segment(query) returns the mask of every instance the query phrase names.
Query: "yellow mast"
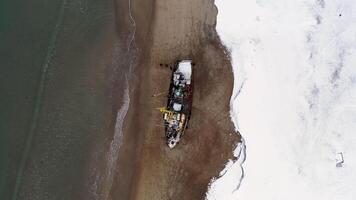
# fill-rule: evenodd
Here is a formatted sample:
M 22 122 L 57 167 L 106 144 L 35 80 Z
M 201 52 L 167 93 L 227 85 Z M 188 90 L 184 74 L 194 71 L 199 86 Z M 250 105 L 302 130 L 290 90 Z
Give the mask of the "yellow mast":
M 166 107 L 163 107 L 159 108 L 159 109 L 161 113 L 166 113 L 170 115 L 173 115 L 174 113 L 174 112 L 166 109 Z

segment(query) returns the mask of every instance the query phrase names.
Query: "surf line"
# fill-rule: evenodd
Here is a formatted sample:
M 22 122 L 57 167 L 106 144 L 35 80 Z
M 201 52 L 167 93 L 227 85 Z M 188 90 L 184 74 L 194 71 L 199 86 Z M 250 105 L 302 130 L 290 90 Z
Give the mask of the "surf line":
M 131 33 L 131 38 L 128 45 L 128 49 L 127 51 L 129 52 L 131 48 L 132 42 L 133 42 L 135 38 L 136 28 L 136 23 L 132 15 L 131 0 L 128 0 L 128 7 L 129 15 L 132 27 L 133 27 L 133 33 Z
M 131 23 L 133 29 L 130 33 L 129 37 L 130 37 L 127 48 L 127 57 L 129 60 L 129 70 L 128 74 L 125 74 L 125 79 L 126 79 L 125 83 L 126 87 L 124 93 L 123 105 L 121 107 L 118 111 L 116 117 L 114 137 L 110 144 L 110 148 L 108 154 L 108 162 L 107 171 L 106 175 L 109 186 L 107 191 L 105 191 L 104 195 L 104 199 L 107 200 L 109 196 L 108 196 L 112 186 L 113 182 L 113 177 L 114 170 L 117 170 L 117 166 L 118 154 L 120 149 L 123 142 L 123 131 L 124 121 L 128 112 L 130 103 L 130 88 L 128 75 L 129 76 L 131 75 L 132 71 L 133 58 L 131 58 L 130 53 L 132 46 L 132 44 L 135 38 L 136 28 L 136 23 L 132 15 L 131 0 L 128 0 L 128 12 Z
M 45 85 L 49 67 L 51 61 L 55 53 L 55 48 L 57 39 L 59 34 L 60 28 L 62 26 L 63 22 L 64 13 L 67 2 L 67 0 L 63 0 L 60 8 L 59 13 L 56 24 L 52 33 L 47 50 L 47 53 L 44 62 L 42 66 L 42 70 L 40 80 L 35 99 L 35 105 L 29 130 L 28 132 L 24 150 L 21 159 L 19 168 L 17 173 L 16 178 L 14 189 L 11 200 L 16 200 L 18 196 L 24 169 L 26 163 L 28 159 L 30 149 L 32 145 L 33 136 L 38 122 L 38 118 L 41 110 L 41 106 L 45 89 Z
M 117 162 L 120 148 L 123 142 L 123 131 L 124 121 L 128 111 L 130 102 L 129 89 L 128 81 L 126 78 L 126 87 L 124 93 L 123 105 L 121 107 L 118 111 L 117 113 L 115 127 L 114 137 L 110 144 L 110 148 L 107 157 L 108 155 L 108 163 L 106 175 L 106 178 L 108 182 L 109 186 L 105 192 L 104 195 L 105 195 L 104 199 L 106 200 L 109 199 L 109 191 L 111 190 L 114 178 L 113 174 L 116 169 L 117 171 Z

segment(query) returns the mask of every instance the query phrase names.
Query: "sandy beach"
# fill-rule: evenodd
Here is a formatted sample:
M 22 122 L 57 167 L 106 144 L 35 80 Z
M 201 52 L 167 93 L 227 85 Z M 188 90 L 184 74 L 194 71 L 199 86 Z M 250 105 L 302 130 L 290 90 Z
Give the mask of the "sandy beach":
M 132 0 L 131 5 L 131 13 L 133 21 L 126 16 L 117 15 L 117 23 L 123 23 L 131 27 L 130 31 L 135 33 L 132 51 L 135 55 L 132 64 L 132 71 L 129 82 L 130 88 L 130 103 L 129 110 L 124 123 L 123 142 L 119 152 L 117 165 L 113 183 L 110 192 L 109 199 L 166 200 L 171 199 L 204 199 L 206 190 L 211 179 L 219 174 L 227 160 L 233 158 L 232 152 L 239 138 L 235 131 L 229 115 L 229 102 L 232 92 L 233 82 L 232 69 L 227 55 L 219 41 L 215 28 L 217 11 L 213 1 L 198 0 L 194 1 L 182 0 L 167 1 L 163 0 L 150 1 Z M 161 113 L 156 109 L 166 104 L 166 94 L 168 90 L 171 72 L 169 68 L 179 59 L 192 59 L 195 64 L 194 72 L 195 86 L 192 115 L 190 126 L 181 142 L 175 149 L 171 150 L 165 145 L 163 123 Z M 116 3 L 118 13 L 128 3 L 123 1 L 119 0 Z

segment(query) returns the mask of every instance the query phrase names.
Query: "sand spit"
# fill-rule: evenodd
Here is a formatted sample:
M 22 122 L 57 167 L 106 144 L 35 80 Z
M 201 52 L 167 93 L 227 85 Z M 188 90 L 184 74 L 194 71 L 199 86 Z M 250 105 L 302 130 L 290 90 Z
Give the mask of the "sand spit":
M 118 165 L 109 199 L 161 200 L 204 199 L 211 178 L 219 174 L 227 160 L 233 156 L 232 152 L 239 138 L 234 132 L 234 128 L 229 115 L 229 102 L 232 91 L 233 83 L 232 68 L 215 31 L 216 16 L 217 11 L 213 1 L 201 0 L 192 1 L 186 0 L 174 0 L 170 1 L 162 0 L 149 1 L 145 0 L 131 0 L 132 17 L 135 21 L 135 37 L 134 44 L 137 54 L 133 63 L 133 69 L 130 82 L 130 104 L 128 113 L 125 119 L 123 141 L 120 151 Z M 174 64 L 177 59 L 193 59 L 196 64 L 194 73 L 195 83 L 195 88 L 192 117 L 189 128 L 181 142 L 174 150 L 170 150 L 165 144 L 163 122 L 161 116 L 157 108 L 166 105 L 166 95 L 154 95 L 168 90 L 171 71 L 165 64 L 169 66 Z M 124 19 L 117 13 L 119 23 L 124 22 L 129 23 L 131 18 Z M 118 0 L 116 3 L 118 12 L 121 4 L 125 4 L 124 1 Z

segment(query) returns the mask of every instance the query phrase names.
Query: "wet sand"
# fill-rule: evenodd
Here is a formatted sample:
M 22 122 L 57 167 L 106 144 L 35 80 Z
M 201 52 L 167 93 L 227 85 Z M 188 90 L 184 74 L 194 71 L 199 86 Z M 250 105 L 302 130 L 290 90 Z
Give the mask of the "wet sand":
M 135 50 L 136 56 L 132 64 L 133 70 L 130 80 L 130 107 L 124 123 L 123 142 L 121 147 L 113 184 L 110 191 L 109 199 L 161 200 L 176 199 L 204 199 L 211 178 L 218 175 L 229 158 L 232 158 L 232 152 L 239 138 L 234 132 L 234 128 L 229 116 L 229 102 L 232 91 L 233 83 L 232 69 L 228 57 L 219 41 L 215 28 L 217 10 L 212 1 L 202 0 L 191 1 L 187 0 L 157 0 L 153 1 L 141 0 L 132 0 L 131 4 L 132 12 L 136 27 L 134 44 L 132 48 Z M 192 116 L 189 128 L 178 146 L 174 150 L 169 150 L 165 143 L 162 116 L 157 108 L 165 106 L 166 102 L 165 94 L 168 90 L 171 72 L 165 65 L 172 66 L 177 59 L 193 59 L 195 64 L 194 71 L 195 90 L 194 94 Z M 118 11 L 123 7 L 124 1 L 117 0 L 116 4 Z M 117 14 L 118 23 L 122 23 L 122 18 Z M 154 96 L 159 93 L 163 93 L 163 95 Z

